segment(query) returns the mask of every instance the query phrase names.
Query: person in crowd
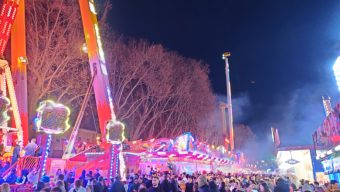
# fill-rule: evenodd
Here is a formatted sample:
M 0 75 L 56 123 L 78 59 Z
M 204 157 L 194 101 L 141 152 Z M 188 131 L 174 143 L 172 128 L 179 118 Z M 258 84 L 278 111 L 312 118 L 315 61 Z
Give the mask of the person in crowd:
M 159 183 L 160 183 L 159 180 L 158 176 L 153 176 L 152 179 L 152 188 L 151 186 L 148 190 L 148 192 L 164 192 L 162 188 Z
M 88 175 L 87 173 L 84 181 L 83 186 L 84 187 L 86 188 L 88 185 L 92 185 L 92 177 L 90 173 L 88 173 Z
M 74 183 L 75 179 L 75 175 L 73 171 L 69 171 L 67 174 L 67 178 L 66 182 L 68 185 L 69 187 L 69 183 L 70 184 Z
M 259 192 L 271 192 L 271 191 L 267 183 L 265 182 L 261 182 L 259 185 Z
M 39 176 L 38 172 L 36 168 L 33 168 L 33 170 L 29 172 L 28 177 L 27 175 L 28 181 L 28 183 L 35 185 L 33 186 L 37 185 L 39 177 Z
M 201 192 L 211 192 L 209 186 L 205 173 L 204 173 L 198 177 L 198 191 Z
M 160 185 L 162 192 L 171 192 L 171 184 L 169 180 L 168 179 L 168 175 L 166 172 L 163 177 L 163 179 Z
M 25 153 L 25 156 L 34 156 L 37 148 L 38 148 L 38 145 L 36 143 L 36 138 L 32 138 L 30 141 L 30 143 L 28 143 L 24 149 Z
M 193 179 L 190 175 L 189 177 L 188 175 L 185 189 L 185 192 L 194 192 L 194 186 Z
M 96 172 L 94 176 L 94 177 L 97 181 L 98 179 L 101 175 L 99 169 L 97 167 Z
M 59 187 L 55 187 L 51 189 L 51 192 L 63 192 Z
M 104 187 L 99 180 L 99 177 L 97 181 L 96 178 L 93 182 L 93 188 L 94 192 L 103 192 L 104 191 Z
M 62 184 L 64 189 L 66 190 L 64 191 L 67 191 L 69 186 L 67 181 L 66 183 L 65 181 L 64 174 L 59 174 L 57 178 L 56 183 L 61 182 L 61 184 Z
M 114 181 L 111 186 L 109 192 L 125 192 L 124 184 L 122 183 L 119 176 L 116 176 Z
M 177 178 L 178 180 L 177 175 L 173 174 L 171 175 L 170 186 L 170 190 L 173 192 L 177 192 L 181 191 L 179 189 L 179 185 L 177 180 Z
M 282 178 L 280 178 L 276 181 L 276 185 L 274 189 L 274 192 L 289 192 L 290 190 L 290 188 L 288 182 L 284 179 Z
M 41 191 L 44 187 L 45 184 L 43 182 L 39 181 L 35 187 L 35 190 L 33 191 L 37 192 Z
M 3 183 L 0 187 L 0 191 L 3 192 L 10 192 L 11 190 L 10 191 L 10 187 L 9 183 Z
M 134 179 L 132 176 L 130 177 L 129 177 L 127 181 L 127 187 L 128 185 L 127 189 L 127 192 L 132 192 L 133 191 Z
M 210 181 L 209 182 L 209 187 L 211 192 L 218 192 L 218 190 L 219 192 L 218 187 L 216 183 L 216 178 L 215 177 L 211 177 Z
M 69 192 L 86 192 L 86 189 L 83 187 L 82 180 L 79 179 L 75 181 L 75 183 L 74 187 L 69 190 Z
M 62 170 L 60 168 L 58 169 L 57 170 L 54 178 L 55 182 L 58 180 L 58 177 L 61 173 L 62 175 Z
M 138 192 L 139 185 L 140 185 L 139 181 L 139 177 L 138 179 L 137 177 L 133 179 L 133 182 L 130 186 L 129 184 L 128 191 L 129 192 Z
M 226 185 L 224 181 L 222 181 L 219 188 L 219 192 L 227 192 L 226 187 Z
M 80 181 L 81 179 L 83 183 L 82 182 L 83 186 L 86 179 L 86 170 L 82 170 L 81 176 L 79 177 Z M 85 184 L 85 186 L 86 186 L 86 185 Z
M 185 192 L 186 184 L 183 178 L 182 179 L 183 174 L 182 176 L 178 177 L 178 182 L 179 188 L 181 192 Z
M 58 180 L 55 185 L 55 187 L 58 187 L 59 188 L 61 192 L 66 192 L 67 191 L 65 185 L 64 186 L 64 181 L 62 180 Z
M 43 175 L 40 180 L 40 181 L 44 183 L 44 189 L 49 189 L 50 190 L 51 189 L 50 182 L 50 177 L 46 175 Z
M 144 177 L 144 182 L 146 186 L 146 187 L 148 190 L 151 186 L 152 188 L 152 179 L 151 175 L 146 175 L 145 179 Z
M 28 183 L 28 177 L 29 171 L 25 169 L 23 170 L 22 171 L 21 176 L 18 178 L 16 183 L 19 184 L 24 184 Z
M 12 165 L 16 163 L 20 157 L 20 152 L 21 148 L 20 150 L 20 145 L 19 145 L 17 140 L 16 139 L 13 143 L 13 151 L 12 155 L 11 164 Z

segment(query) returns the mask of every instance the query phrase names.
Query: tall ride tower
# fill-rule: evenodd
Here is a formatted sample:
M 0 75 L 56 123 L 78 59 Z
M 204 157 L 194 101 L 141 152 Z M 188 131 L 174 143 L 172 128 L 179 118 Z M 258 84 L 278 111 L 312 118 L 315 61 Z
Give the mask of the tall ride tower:
M 235 148 L 234 143 L 234 135 L 233 122 L 232 107 L 231 92 L 230 79 L 229 72 L 229 68 L 228 57 L 231 55 L 230 52 L 226 52 L 222 54 L 222 59 L 225 60 L 225 68 L 226 78 L 227 96 L 227 102 L 228 120 L 229 138 L 230 147 L 231 151 L 234 151 Z

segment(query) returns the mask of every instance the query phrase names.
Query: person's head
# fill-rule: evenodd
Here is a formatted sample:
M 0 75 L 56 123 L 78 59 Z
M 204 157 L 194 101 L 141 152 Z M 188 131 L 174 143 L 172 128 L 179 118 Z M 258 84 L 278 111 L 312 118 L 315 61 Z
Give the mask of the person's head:
M 116 176 L 115 179 L 115 181 L 120 181 L 121 177 L 120 179 L 120 176 Z
M 193 182 L 193 178 L 192 177 L 188 177 L 188 181 L 187 179 L 188 183 L 192 183 Z
M 34 138 L 31 138 L 30 142 L 32 143 L 36 143 L 36 138 L 32 137 Z
M 59 168 L 56 173 L 57 175 L 62 174 L 62 172 L 60 168 Z
M 82 180 L 76 180 L 75 183 L 75 188 L 77 188 L 77 189 L 81 187 L 82 185 Z
M 220 188 L 221 187 L 223 190 L 226 186 L 225 181 L 224 183 L 222 180 Z
M 59 174 L 57 177 L 58 180 L 64 181 L 65 176 L 63 175 L 65 174 Z
M 1 190 L 0 191 L 3 192 L 10 192 L 10 185 L 7 183 L 3 183 L 0 188 Z
M 153 176 L 152 179 L 152 186 L 154 187 L 158 187 L 159 183 L 159 178 L 157 176 Z
M 134 181 L 135 184 L 138 184 L 139 183 L 139 179 L 137 178 L 135 178 Z
M 91 180 L 92 178 L 93 177 L 89 174 L 86 174 L 86 180 Z
M 266 184 L 268 183 L 262 182 L 259 184 L 259 191 L 262 192 L 269 192 L 270 190 L 268 185 Z
M 147 192 L 147 189 L 145 188 L 139 188 L 138 192 Z

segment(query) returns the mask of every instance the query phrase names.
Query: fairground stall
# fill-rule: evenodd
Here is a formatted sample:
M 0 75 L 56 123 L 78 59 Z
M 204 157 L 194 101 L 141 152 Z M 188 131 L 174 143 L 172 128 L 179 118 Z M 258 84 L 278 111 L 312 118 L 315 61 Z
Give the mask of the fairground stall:
M 329 180 L 335 180 L 340 181 L 340 123 L 339 125 L 340 119 L 340 104 L 339 102 L 333 110 L 330 106 L 328 112 L 326 109 L 327 116 L 322 123 L 322 124 L 313 135 L 317 156 L 316 158 L 322 163 L 324 174 L 327 175 Z
M 128 143 L 127 150 L 123 152 L 125 156 L 127 164 L 130 169 L 129 172 L 133 172 L 137 170 L 147 174 L 153 171 L 167 171 L 192 173 L 199 171 L 216 171 L 231 172 L 235 169 L 236 163 L 239 158 L 238 156 L 227 152 L 224 146 L 219 146 L 217 147 L 195 140 L 191 133 L 186 133 L 179 136 L 175 139 L 170 139 L 164 138 L 156 140 L 152 139 L 148 141 L 133 141 Z

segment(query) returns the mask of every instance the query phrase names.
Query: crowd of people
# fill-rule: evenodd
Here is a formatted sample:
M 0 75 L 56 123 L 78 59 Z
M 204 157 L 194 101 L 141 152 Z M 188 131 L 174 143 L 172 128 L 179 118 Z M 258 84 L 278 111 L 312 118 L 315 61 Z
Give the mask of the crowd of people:
M 38 182 L 38 174 L 36 170 L 29 172 L 24 170 L 20 177 L 11 178 L 13 179 L 3 181 L 0 188 L 0 192 L 7 192 L 10 188 L 10 184 L 25 184 L 32 185 L 32 191 L 39 192 L 291 192 L 295 191 L 304 192 L 335 192 L 340 191 L 337 180 L 320 186 L 318 182 L 311 182 L 304 180 L 297 181 L 293 178 L 287 177 L 281 177 L 274 175 L 246 174 L 224 174 L 220 172 L 216 173 L 208 173 L 204 171 L 200 173 L 186 174 L 187 173 L 176 174 L 165 172 L 155 172 L 148 174 L 134 174 L 122 179 L 118 176 L 113 179 L 107 179 L 101 175 L 100 170 L 90 171 L 83 171 L 80 177 L 76 179 L 73 171 L 67 172 L 59 169 L 54 177 L 42 176 Z

